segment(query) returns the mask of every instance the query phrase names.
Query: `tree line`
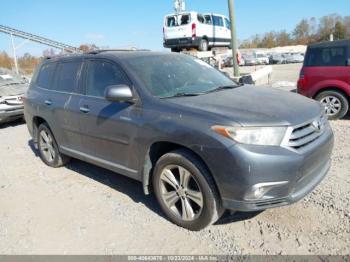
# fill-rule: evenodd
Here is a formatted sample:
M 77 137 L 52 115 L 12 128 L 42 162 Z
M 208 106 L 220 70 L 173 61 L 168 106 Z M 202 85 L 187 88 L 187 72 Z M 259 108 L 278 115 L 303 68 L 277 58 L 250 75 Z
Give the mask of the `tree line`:
M 324 16 L 318 19 L 314 17 L 307 19 L 303 19 L 295 26 L 294 31 L 288 32 L 284 30 L 278 32 L 274 31 L 271 31 L 261 35 L 257 34 L 248 39 L 240 43 L 240 48 L 271 48 L 280 46 L 297 45 L 306 45 L 318 42 L 329 40 L 332 34 L 334 40 L 350 39 L 350 16 L 346 16 L 344 17 L 337 14 L 329 14 L 331 15 Z
M 62 53 L 52 48 L 49 48 L 44 50 L 42 56 L 37 57 L 32 55 L 28 53 L 25 53 L 24 55 L 17 58 L 18 66 L 20 70 L 19 70 L 21 74 L 28 75 L 32 74 L 36 66 L 41 62 L 44 57 L 48 57 L 58 55 Z M 14 59 L 8 55 L 8 53 L 4 51 L 0 52 L 0 68 L 6 68 L 11 70 L 14 69 Z M 99 48 L 96 45 L 92 44 L 83 44 L 78 48 L 83 52 L 88 52 Z

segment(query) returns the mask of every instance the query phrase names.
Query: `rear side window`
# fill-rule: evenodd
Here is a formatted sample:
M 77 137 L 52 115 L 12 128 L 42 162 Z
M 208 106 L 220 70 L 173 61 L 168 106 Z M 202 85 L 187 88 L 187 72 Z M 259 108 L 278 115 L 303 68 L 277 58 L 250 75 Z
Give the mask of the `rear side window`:
M 104 97 L 104 94 L 107 87 L 113 85 L 117 85 L 124 84 L 129 85 L 130 83 L 127 78 L 123 72 L 119 67 L 114 64 L 104 61 L 90 61 L 88 65 L 87 75 L 86 80 L 86 95 L 91 96 L 100 97 Z
M 340 47 L 335 47 L 309 48 L 305 61 L 305 66 L 311 67 L 314 66 L 324 67 L 329 66 L 346 66 L 347 55 L 348 49 L 346 46 L 338 46 Z
M 197 15 L 197 19 L 200 23 L 204 23 L 205 21 L 204 17 L 201 15 L 199 14 Z
M 39 74 L 36 81 L 38 86 L 42 88 L 49 89 L 50 89 L 50 86 L 54 72 L 56 64 L 52 63 L 48 63 L 50 64 L 46 64 L 41 67 Z
M 224 25 L 223 18 L 218 16 L 213 16 L 213 22 L 214 26 L 219 26 L 223 27 Z
M 231 29 L 231 25 L 230 21 L 226 18 L 225 19 L 225 25 L 227 29 Z
M 206 15 L 204 16 L 205 22 L 205 24 L 212 25 L 212 19 L 210 15 Z
M 54 90 L 62 92 L 72 93 L 75 92 L 78 73 L 80 69 L 81 66 L 81 62 L 76 61 L 78 62 L 67 62 L 59 63 L 57 67 L 57 72 Z

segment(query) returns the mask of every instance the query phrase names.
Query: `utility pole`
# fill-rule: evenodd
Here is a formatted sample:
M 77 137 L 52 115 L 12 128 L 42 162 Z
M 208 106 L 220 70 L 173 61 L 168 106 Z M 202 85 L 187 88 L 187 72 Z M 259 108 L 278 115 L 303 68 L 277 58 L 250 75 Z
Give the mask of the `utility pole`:
M 10 33 L 12 45 L 13 51 L 14 62 L 15 66 L 16 74 L 19 75 L 18 62 L 17 62 L 16 47 L 14 41 L 13 35 L 11 34 Z
M 235 18 L 234 11 L 234 0 L 228 0 L 229 9 L 229 13 L 231 24 L 231 43 L 232 51 L 233 63 L 234 75 L 235 77 L 239 77 L 240 76 L 240 72 L 239 67 L 237 60 L 237 49 L 238 51 L 236 32 Z

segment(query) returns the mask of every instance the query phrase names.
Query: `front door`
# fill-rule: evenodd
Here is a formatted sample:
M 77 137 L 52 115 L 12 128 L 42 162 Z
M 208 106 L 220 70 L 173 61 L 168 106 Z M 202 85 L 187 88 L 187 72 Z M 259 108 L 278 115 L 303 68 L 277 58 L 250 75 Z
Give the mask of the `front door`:
M 136 154 L 132 154 L 132 145 L 138 129 L 136 121 L 139 115 L 139 107 L 133 104 L 122 102 L 112 102 L 108 101 L 104 98 L 104 94 L 107 87 L 113 85 L 124 84 L 131 86 L 130 82 L 119 66 L 109 61 L 96 59 L 87 61 L 85 75 L 85 96 L 80 101 L 79 105 L 81 113 L 81 119 L 80 123 L 82 136 L 82 142 L 84 149 L 83 153 L 93 158 L 93 160 L 101 163 L 115 170 L 132 177 L 136 176 Z

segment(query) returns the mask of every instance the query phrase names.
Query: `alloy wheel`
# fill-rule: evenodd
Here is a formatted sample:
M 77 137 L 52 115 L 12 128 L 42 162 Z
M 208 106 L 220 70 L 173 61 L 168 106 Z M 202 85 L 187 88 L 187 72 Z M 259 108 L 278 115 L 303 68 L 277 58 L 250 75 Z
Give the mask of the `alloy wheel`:
M 54 161 L 56 154 L 53 143 L 53 139 L 51 135 L 45 130 L 41 130 L 39 138 L 39 147 L 42 154 L 49 163 L 50 161 L 50 163 Z
M 164 168 L 160 176 L 159 185 L 160 187 L 161 197 L 167 208 L 176 216 L 181 219 L 185 221 L 193 221 L 199 217 L 203 209 L 204 203 L 203 204 L 204 198 L 199 186 L 193 175 L 186 169 L 178 165 L 172 165 Z
M 333 116 L 339 113 L 342 108 L 342 106 L 341 102 L 337 97 L 333 96 L 327 96 L 323 98 L 322 98 L 320 102 L 325 108 L 325 113 L 329 116 Z

